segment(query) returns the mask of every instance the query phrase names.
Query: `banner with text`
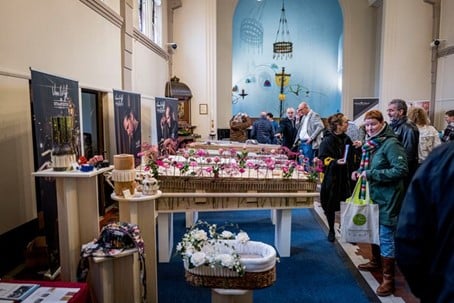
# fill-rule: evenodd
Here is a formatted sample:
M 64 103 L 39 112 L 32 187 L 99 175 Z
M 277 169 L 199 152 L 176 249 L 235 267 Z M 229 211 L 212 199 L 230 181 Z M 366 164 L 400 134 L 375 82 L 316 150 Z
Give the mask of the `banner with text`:
M 80 136 L 79 105 L 79 99 L 78 82 L 33 70 L 31 70 L 31 90 L 34 134 L 35 171 L 51 160 L 51 156 L 53 147 L 53 140 L 52 121 L 53 117 L 67 117 L 72 124 L 72 130 L 69 136 L 68 141 L 74 150 L 76 157 L 80 156 L 81 144 Z M 50 270 L 52 275 L 58 269 L 59 265 L 58 240 L 57 217 L 57 206 L 55 184 L 55 179 L 51 178 L 36 178 L 37 198 L 37 208 L 38 212 L 42 211 L 44 219 L 44 228 L 49 256 Z
M 162 154 L 175 154 L 178 147 L 178 99 L 174 98 L 168 98 L 156 97 L 155 100 L 156 104 L 155 108 L 156 112 L 157 134 L 159 149 Z
M 362 115 L 373 108 L 374 106 L 378 105 L 380 99 L 376 98 L 354 98 L 353 101 L 353 119 L 356 120 Z
M 141 98 L 140 94 L 116 90 L 113 90 L 114 108 L 115 133 L 116 143 L 116 150 L 118 154 L 130 154 L 134 155 L 135 161 L 135 167 L 141 164 L 141 158 L 137 155 L 141 150 Z

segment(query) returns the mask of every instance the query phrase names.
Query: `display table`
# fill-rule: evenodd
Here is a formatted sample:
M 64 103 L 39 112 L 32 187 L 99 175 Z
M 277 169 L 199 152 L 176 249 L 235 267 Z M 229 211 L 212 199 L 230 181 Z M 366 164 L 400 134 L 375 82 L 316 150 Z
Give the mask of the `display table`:
M 127 197 L 127 198 L 118 196 L 113 193 L 110 197 L 119 202 L 119 220 L 122 222 L 126 222 L 136 224 L 139 226 L 144 243 L 145 259 L 147 276 L 146 278 L 147 298 L 147 302 L 158 303 L 157 280 L 157 268 L 156 245 L 156 225 L 155 202 L 157 198 L 161 197 L 162 193 L 160 191 L 155 195 L 143 195 Z
M 98 194 L 98 180 L 97 176 L 112 169 L 112 167 L 97 169 L 90 172 L 70 171 L 56 171 L 49 169 L 33 173 L 34 177 L 56 178 L 56 183 L 57 205 L 61 275 L 62 281 L 77 281 L 76 273 L 80 255 L 81 245 L 91 241 L 99 235 L 99 217 Z
M 2 280 L 2 282 L 25 284 L 38 284 L 42 287 L 70 288 L 79 288 L 79 291 L 71 298 L 66 302 L 71 303 L 89 303 L 93 302 L 94 303 L 91 299 L 88 285 L 85 283 L 68 282 L 52 281 L 20 280 Z
M 272 179 L 220 178 L 216 179 L 207 177 L 173 177 L 159 176 L 160 188 L 163 192 L 161 197 L 156 202 L 156 210 L 158 214 L 159 235 L 158 236 L 159 244 L 158 248 L 159 262 L 169 262 L 173 248 L 173 213 L 180 212 L 186 212 L 187 225 L 193 224 L 196 220 L 197 212 L 204 211 L 227 211 L 269 209 L 274 210 L 275 236 L 275 245 L 281 257 L 290 257 L 291 239 L 291 209 L 312 207 L 314 198 L 320 195 L 316 190 L 316 183 L 300 179 Z
M 249 144 L 238 142 L 230 141 L 226 141 L 212 140 L 214 141 L 198 142 L 194 142 L 187 145 L 191 148 L 214 150 L 224 149 L 226 150 L 231 149 L 235 149 L 239 151 L 243 150 L 247 150 L 249 152 L 253 152 L 255 153 L 264 151 L 269 152 L 274 149 L 275 150 L 279 149 L 282 146 L 271 144 Z

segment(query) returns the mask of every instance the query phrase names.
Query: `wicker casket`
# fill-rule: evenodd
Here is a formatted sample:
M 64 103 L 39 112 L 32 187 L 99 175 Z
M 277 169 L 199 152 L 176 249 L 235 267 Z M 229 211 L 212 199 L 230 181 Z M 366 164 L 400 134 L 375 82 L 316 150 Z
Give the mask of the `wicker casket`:
M 234 246 L 240 257 L 240 261 L 245 267 L 245 273 L 241 275 L 235 271 L 222 267 L 199 266 L 193 268 L 189 268 L 187 261 L 184 262 L 185 270 L 185 277 L 187 282 L 194 286 L 212 288 L 235 289 L 246 289 L 250 290 L 263 288 L 271 286 L 275 282 L 276 278 L 275 263 L 276 265 L 276 252 L 274 248 L 267 244 L 255 241 L 249 241 L 245 243 L 235 242 Z M 222 241 L 220 241 L 218 249 L 222 252 Z M 223 240 L 228 242 L 230 247 L 233 240 Z
M 301 179 L 268 179 L 246 178 L 220 177 L 222 178 L 204 177 L 180 176 L 168 176 L 160 175 L 158 179 L 160 188 L 164 192 L 196 192 L 202 190 L 206 192 L 246 192 L 250 191 L 263 192 L 296 192 L 303 191 L 312 192 L 316 191 L 317 184 L 318 183 Z

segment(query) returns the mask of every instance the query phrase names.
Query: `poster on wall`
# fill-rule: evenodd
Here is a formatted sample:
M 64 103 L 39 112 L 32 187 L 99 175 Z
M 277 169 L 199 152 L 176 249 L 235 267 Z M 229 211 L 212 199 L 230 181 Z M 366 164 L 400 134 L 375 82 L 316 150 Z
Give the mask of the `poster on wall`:
M 51 161 L 51 159 L 54 142 L 52 127 L 52 122 L 55 117 L 64 117 L 65 121 L 71 124 L 71 130 L 67 134 L 66 139 L 76 156 L 80 156 L 81 144 L 80 140 L 79 99 L 78 82 L 37 71 L 31 69 L 31 89 L 33 120 L 35 171 L 44 166 Z M 57 216 L 57 206 L 55 184 L 55 180 L 47 178 L 36 178 L 37 200 L 37 208 L 38 212 L 42 212 L 44 220 L 44 231 L 49 253 L 49 258 L 50 274 L 54 273 L 59 267 L 58 239 Z
M 114 108 L 115 133 L 116 141 L 116 149 L 118 154 L 130 154 L 134 155 L 135 162 L 135 166 L 140 166 L 141 160 L 139 154 L 141 150 L 141 98 L 140 94 L 116 90 L 113 90 Z
M 178 99 L 174 98 L 166 98 L 156 97 L 155 100 L 156 104 L 155 109 L 156 110 L 157 136 L 158 140 L 157 140 L 161 154 L 176 154 L 176 150 L 178 149 Z
M 420 100 L 416 101 L 410 101 L 409 103 L 410 107 L 418 107 L 423 108 L 426 112 L 429 118 L 430 116 L 430 101 L 428 100 Z
M 356 120 L 362 115 L 373 108 L 374 106 L 378 105 L 380 99 L 376 98 L 354 98 L 353 101 L 353 119 Z

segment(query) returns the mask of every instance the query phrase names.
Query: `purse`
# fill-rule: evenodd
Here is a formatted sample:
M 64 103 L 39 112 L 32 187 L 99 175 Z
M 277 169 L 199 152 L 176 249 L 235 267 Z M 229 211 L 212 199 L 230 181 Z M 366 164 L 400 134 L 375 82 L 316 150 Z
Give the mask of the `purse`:
M 366 181 L 366 195 L 365 199 L 360 199 L 361 185 L 361 178 L 359 178 L 356 184 L 351 197 L 347 198 L 345 202 L 341 202 L 341 241 L 343 242 L 380 244 L 379 239 L 379 206 L 373 203 L 370 197 L 369 190 L 369 183 Z

